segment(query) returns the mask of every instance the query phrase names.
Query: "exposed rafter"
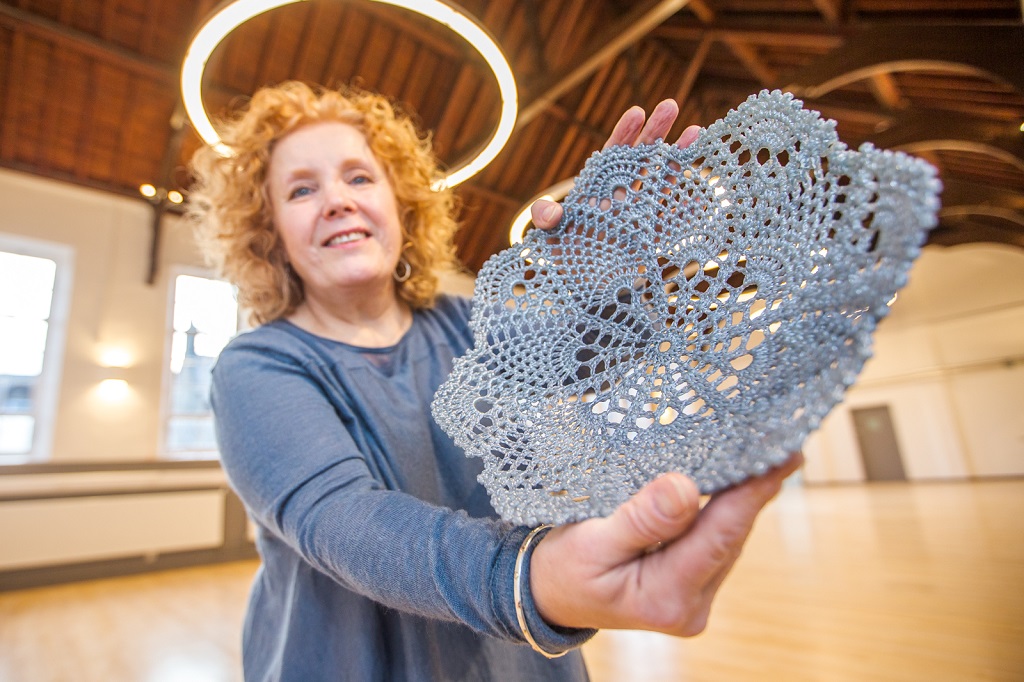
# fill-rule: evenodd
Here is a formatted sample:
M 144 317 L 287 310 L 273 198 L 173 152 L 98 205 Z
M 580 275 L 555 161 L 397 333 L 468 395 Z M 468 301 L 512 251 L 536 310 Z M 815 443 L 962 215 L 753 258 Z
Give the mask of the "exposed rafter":
M 710 49 L 714 41 L 710 36 L 705 36 L 700 42 L 693 56 L 688 63 L 682 80 L 675 93 L 675 100 L 681 103 L 685 102 L 689 97 L 696 79 L 704 65 L 705 60 Z
M 754 0 L 562 0 L 474 0 L 466 3 L 502 46 L 520 82 L 521 117 L 510 146 L 486 171 L 459 190 L 464 206 L 459 252 L 474 269 L 505 243 L 505 224 L 523 201 L 576 172 L 607 136 L 621 110 L 635 102 L 649 111 L 660 98 L 676 96 L 682 109 L 674 132 L 689 122 L 707 125 L 760 88 L 795 84 L 805 105 L 836 121 L 842 140 L 853 147 L 867 141 L 883 148 L 912 150 L 938 167 L 945 188 L 945 207 L 987 207 L 1001 214 L 948 214 L 933 238 L 937 244 L 981 238 L 1013 243 L 1024 230 L 1000 211 L 1024 212 L 1024 37 L 1018 0 L 968 0 L 907 5 L 893 0 L 878 0 L 869 6 L 844 0 L 765 3 Z M 168 137 L 166 122 L 177 93 L 178 57 L 190 34 L 219 0 L 195 0 L 183 14 L 175 0 L 103 0 L 89 13 L 73 0 L 0 1 L 0 165 L 139 199 L 138 184 L 184 182 L 189 155 L 199 142 L 188 129 Z M 497 108 L 493 90 L 474 53 L 444 29 L 392 8 L 365 2 L 323 0 L 284 7 L 251 22 L 217 50 L 204 92 L 211 107 L 220 110 L 262 85 L 291 77 L 328 84 L 352 81 L 389 94 L 415 111 L 449 164 L 487 137 Z M 169 180 L 160 165 L 174 168 Z
M 957 149 L 992 155 L 1016 166 L 1024 168 L 1024 137 L 1012 126 L 988 119 L 941 111 L 918 109 L 910 113 L 903 114 L 893 119 L 890 128 L 875 135 L 873 141 L 880 146 L 890 148 L 912 149 L 916 151 L 927 149 Z
M 823 17 L 828 25 L 835 25 L 839 23 L 841 18 L 841 6 L 842 0 L 813 0 L 815 6 Z
M 869 80 L 869 86 L 875 97 L 882 106 L 889 110 L 895 110 L 907 108 L 908 103 L 901 94 L 898 86 L 891 73 L 881 72 L 872 76 Z
M 13 29 L 16 36 L 30 35 L 60 47 L 101 61 L 130 73 L 163 83 L 169 87 L 176 89 L 180 76 L 180 62 L 163 62 L 136 53 L 82 31 L 0 2 L 0 25 Z M 209 91 L 228 99 L 247 94 L 234 89 L 214 84 L 207 86 Z
M 766 19 L 751 27 L 750 22 L 718 21 L 704 25 L 695 23 L 666 25 L 660 26 L 651 33 L 652 37 L 659 38 L 692 41 L 698 41 L 707 35 L 716 40 L 734 39 L 745 44 L 778 47 L 793 47 L 828 50 L 842 46 L 846 39 L 842 34 L 817 24 L 802 24 L 795 22 Z
M 880 73 L 907 71 L 938 70 L 991 78 L 1011 86 L 1024 94 L 1024 70 L 1020 66 L 1024 57 L 1024 26 L 917 26 L 873 26 L 855 35 L 844 49 L 834 51 L 814 62 L 791 78 L 785 89 L 812 97 L 819 97 L 833 90 Z
M 747 69 L 762 86 L 766 87 L 773 84 L 777 77 L 776 73 L 768 66 L 764 62 L 754 47 L 738 38 L 734 37 L 724 37 L 723 41 L 734 55 Z
M 944 246 L 954 246 L 962 244 L 981 242 L 999 243 L 1024 248 L 1024 230 L 1014 222 L 1006 222 L 982 215 L 950 216 L 941 220 L 938 226 L 929 233 L 928 243 Z
M 517 127 L 526 126 L 544 111 L 547 106 L 594 73 L 604 64 L 619 55 L 631 45 L 642 39 L 654 28 L 676 13 L 687 4 L 687 0 L 647 0 L 601 32 L 582 52 L 582 56 L 568 68 L 551 76 L 543 81 L 535 88 L 530 88 L 522 106 L 517 121 Z
M 76 29 L 4 3 L 0 3 L 0 25 L 16 30 L 16 35 L 30 35 L 88 56 L 109 62 L 118 67 L 145 77 L 175 83 L 179 74 L 178 65 L 163 63 L 135 53 Z
M 980 205 L 999 207 L 1017 212 L 1024 215 L 1024 195 L 987 185 L 951 178 L 947 178 L 943 184 L 942 201 L 945 206 Z

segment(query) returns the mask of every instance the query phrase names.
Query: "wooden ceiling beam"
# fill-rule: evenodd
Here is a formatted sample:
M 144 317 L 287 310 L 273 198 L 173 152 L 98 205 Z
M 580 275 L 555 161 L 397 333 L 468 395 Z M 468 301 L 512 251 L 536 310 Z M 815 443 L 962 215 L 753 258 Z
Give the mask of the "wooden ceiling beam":
M 985 218 L 991 216 L 965 216 L 951 216 L 941 219 L 938 226 L 930 231 L 926 243 L 932 245 L 951 246 L 979 242 L 1000 243 L 1024 248 L 1024 229 L 1015 223 L 997 225 L 979 222 L 977 218 Z
M 20 119 L 18 110 L 22 99 L 15 94 L 14 84 L 9 79 L 6 83 L 5 102 L 3 106 L 4 122 L 0 136 L 0 159 L 13 160 L 17 158 L 18 124 Z M 17 32 L 13 34 L 9 58 L 9 74 L 23 74 L 26 51 L 25 34 Z
M 734 37 L 728 37 L 721 40 L 733 54 L 755 78 L 763 87 L 768 87 L 776 81 L 777 75 L 761 58 L 756 49 L 749 44 Z
M 983 216 L 1013 223 L 1024 230 L 1024 214 L 998 206 L 988 206 L 984 204 L 971 205 L 966 204 L 959 206 L 945 206 L 939 209 L 939 220 L 946 220 L 960 218 L 970 218 Z
M 997 120 L 968 115 L 959 115 L 943 110 L 917 108 L 894 117 L 892 126 L 877 136 L 877 143 L 881 146 L 892 147 L 920 140 L 929 139 L 949 138 L 993 144 L 1019 154 L 1024 158 L 1024 143 L 1014 122 Z
M 587 11 L 590 0 L 574 0 L 566 6 L 559 7 L 559 20 L 551 22 L 559 26 L 572 26 L 581 31 L 593 17 Z M 545 63 L 556 65 L 563 63 L 565 51 L 572 51 L 575 41 L 565 36 L 556 28 L 547 36 L 546 56 Z
M 131 199 L 145 201 L 136 188 L 129 188 L 106 182 L 93 180 L 76 173 L 71 173 L 57 170 L 53 168 L 43 168 L 36 164 L 31 164 L 9 159 L 0 159 L 0 167 L 34 176 L 56 181 L 61 183 L 73 185 L 116 195 Z
M 540 115 L 549 105 L 590 76 L 604 64 L 618 56 L 629 47 L 647 36 L 651 31 L 686 5 L 688 0 L 647 0 L 610 25 L 595 37 L 568 68 L 553 74 L 531 90 L 520 109 L 516 127 L 521 128 L 527 125 Z
M 894 114 L 884 112 L 876 107 L 870 106 L 870 100 L 865 96 L 862 103 L 849 98 L 832 95 L 828 99 L 820 100 L 804 99 L 804 106 L 820 112 L 827 118 L 849 121 L 868 126 L 892 127 L 894 119 Z M 734 107 L 751 95 L 753 85 L 750 81 L 733 79 L 717 78 L 703 88 L 699 87 L 702 83 L 700 79 L 694 91 L 715 102 L 724 104 L 728 108 Z
M 952 138 L 954 139 L 928 139 L 900 145 L 893 149 L 913 154 L 925 151 L 943 151 L 958 152 L 990 157 L 1015 168 L 1024 173 L 1024 159 L 1012 152 L 1006 150 L 1001 147 L 986 143 Z
M 1024 194 L 1022 194 L 972 180 L 969 181 L 955 176 L 943 176 L 943 182 L 942 201 L 944 206 L 982 205 L 994 207 L 999 207 L 1024 214 Z
M 74 0 L 61 0 L 58 12 L 58 22 L 65 24 L 70 24 L 72 20 L 74 12 Z
M 842 33 L 835 30 L 830 30 L 818 24 L 801 25 L 797 23 L 766 20 L 758 27 L 753 27 L 744 22 L 716 22 L 705 25 L 692 23 L 687 25 L 662 25 L 652 31 L 651 37 L 673 40 L 698 41 L 708 35 L 717 40 L 733 39 L 747 44 L 774 47 L 791 47 L 815 49 L 826 51 L 842 46 L 846 39 Z
M 484 63 L 480 55 L 463 40 L 451 40 L 449 35 L 439 33 L 432 28 L 438 25 L 433 21 L 430 28 L 424 26 L 422 21 L 415 15 L 411 15 L 407 12 L 396 11 L 395 7 L 389 7 L 375 3 L 359 3 L 358 9 L 364 12 L 393 25 L 397 28 L 412 35 L 417 40 L 430 47 L 433 51 L 451 58 L 467 61 L 471 61 L 477 64 Z
M 716 16 L 712 8 L 703 0 L 690 0 L 687 6 L 700 21 L 706 24 L 714 21 Z
M 815 6 L 828 25 L 839 25 L 841 17 L 841 0 L 813 0 Z
M 813 62 L 790 78 L 786 89 L 805 96 L 816 97 L 877 74 L 904 71 L 939 70 L 997 80 L 1014 88 L 1024 95 L 1024 69 L 1020 69 L 1021 47 L 1024 42 L 1024 26 L 976 25 L 877 25 L 859 32 L 840 49 L 836 50 Z
M 558 145 L 551 156 L 544 173 L 541 177 L 536 193 L 544 190 L 563 179 L 563 170 L 581 135 L 588 135 L 600 145 L 606 138 L 608 133 L 592 125 L 585 120 L 592 110 L 595 103 L 603 92 L 612 70 L 611 64 L 605 64 L 588 83 L 583 97 L 577 107 L 575 114 L 572 114 L 556 103 L 549 107 L 548 112 L 569 124 Z
M 178 64 L 171 65 L 141 55 L 91 35 L 6 4 L 0 2 L 0 26 L 6 26 L 18 34 L 30 35 L 42 40 L 104 62 L 132 74 L 170 85 L 176 88 L 180 79 L 180 69 Z M 206 86 L 207 91 L 214 92 L 229 99 L 247 94 L 234 89 L 212 84 Z
M 902 95 L 899 87 L 891 73 L 878 73 L 869 78 L 869 87 L 879 104 L 888 110 L 895 110 L 907 108 L 908 103 Z
M 129 72 L 156 80 L 177 82 L 179 74 L 178 69 L 132 52 L 94 36 L 6 4 L 0 3 L 0 24 L 38 38 L 110 63 Z
M 693 56 L 687 64 L 683 77 L 675 93 L 674 98 L 677 103 L 683 103 L 688 99 L 698 76 L 702 69 L 707 56 L 714 41 L 711 36 L 704 36 L 701 40 Z
M 602 140 L 608 136 L 609 131 L 600 129 L 581 118 L 587 114 L 581 112 L 589 110 L 589 108 L 580 107 L 575 115 L 561 105 L 556 103 L 548 109 L 548 113 L 553 117 L 569 124 L 581 132 Z
M 466 183 L 458 188 L 458 192 L 464 192 L 477 195 L 490 201 L 511 209 L 515 209 L 522 205 L 523 201 L 509 196 L 489 188 L 476 184 Z
M 537 5 L 537 0 L 527 0 L 523 4 L 523 10 L 525 17 L 527 39 L 534 63 L 539 71 L 547 70 L 548 66 L 539 9 Z

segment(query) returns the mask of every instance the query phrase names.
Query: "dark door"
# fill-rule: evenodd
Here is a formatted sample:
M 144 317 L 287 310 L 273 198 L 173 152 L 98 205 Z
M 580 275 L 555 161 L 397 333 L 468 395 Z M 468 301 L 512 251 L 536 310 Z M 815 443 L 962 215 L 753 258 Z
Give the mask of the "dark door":
M 867 481 L 878 481 L 907 480 L 888 406 L 881 406 L 855 409 L 851 410 L 855 431 L 864 465 Z

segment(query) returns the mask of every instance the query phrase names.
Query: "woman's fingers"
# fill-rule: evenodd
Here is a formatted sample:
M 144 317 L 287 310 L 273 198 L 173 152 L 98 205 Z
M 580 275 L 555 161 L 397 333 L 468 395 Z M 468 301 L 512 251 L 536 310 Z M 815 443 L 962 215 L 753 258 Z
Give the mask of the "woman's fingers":
M 531 562 L 531 588 L 539 613 L 548 623 L 568 627 L 648 627 L 644 619 L 637 616 L 637 601 L 644 601 L 645 594 L 637 594 L 634 580 L 649 549 L 661 542 L 668 543 L 686 532 L 699 514 L 699 494 L 694 483 L 682 474 L 671 473 L 662 476 L 644 487 L 610 516 L 559 527 L 551 531 L 535 550 Z M 664 576 L 666 580 L 656 581 L 644 588 L 673 592 L 673 576 Z
M 716 588 L 737 558 L 741 549 L 752 529 L 757 516 L 767 503 L 777 495 L 785 478 L 795 471 L 803 462 L 802 455 L 795 453 L 784 463 L 761 476 L 753 478 L 735 487 L 715 494 L 701 511 L 699 522 L 684 541 L 687 546 L 683 551 L 692 557 L 686 566 L 687 577 L 695 583 Z
M 659 477 L 640 490 L 609 517 L 601 520 L 601 541 L 605 548 L 604 557 L 609 563 L 609 568 L 636 559 L 660 543 L 669 543 L 687 531 L 698 516 L 700 495 L 692 480 L 679 473 L 669 473 Z
M 556 528 L 536 547 L 531 564 L 531 586 L 538 610 L 549 623 L 570 627 L 617 627 L 648 629 L 687 637 L 702 631 L 714 596 L 739 554 L 759 511 L 778 491 L 784 478 L 797 468 L 803 460 L 797 455 L 775 470 L 715 496 L 701 511 L 696 484 L 680 473 L 665 474 L 644 487 L 611 516 Z
M 655 108 L 646 123 L 635 140 L 632 144 L 650 144 L 666 137 L 677 117 L 679 112 L 678 104 L 673 100 L 669 99 L 661 101 Z
M 606 149 L 612 146 L 621 145 L 630 145 L 634 144 L 637 137 L 644 125 L 646 116 L 644 110 L 638 106 L 634 106 L 623 113 L 601 150 Z
M 679 114 L 679 106 L 672 100 L 664 100 L 657 105 L 648 119 L 644 110 L 638 106 L 630 107 L 620 118 L 602 149 L 618 145 L 627 145 L 648 144 L 664 138 L 671 129 Z M 559 225 L 564 211 L 559 203 L 546 200 L 539 200 L 531 206 L 531 218 L 533 225 L 545 230 L 549 230 Z M 691 125 L 683 131 L 675 144 L 682 149 L 696 140 L 700 130 L 699 126 Z
M 700 126 L 696 125 L 690 125 L 682 131 L 675 145 L 680 148 L 685 148 L 694 142 L 697 138 L 701 130 Z
M 536 227 L 543 229 L 551 229 L 558 225 L 562 217 L 563 213 L 562 207 L 559 203 L 545 199 L 539 199 L 531 205 L 531 220 Z
M 620 118 L 602 149 L 618 145 L 626 145 L 649 144 L 663 138 L 668 134 L 678 115 L 680 109 L 674 100 L 664 100 L 657 105 L 648 119 L 643 109 L 638 106 L 631 107 Z

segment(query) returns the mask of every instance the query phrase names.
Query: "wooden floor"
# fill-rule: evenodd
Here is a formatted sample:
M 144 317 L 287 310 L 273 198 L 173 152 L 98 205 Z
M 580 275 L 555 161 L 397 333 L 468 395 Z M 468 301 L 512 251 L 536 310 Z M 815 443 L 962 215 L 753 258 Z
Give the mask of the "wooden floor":
M 707 632 L 691 641 L 647 633 L 602 632 L 584 649 L 594 682 L 645 681 L 870 681 L 1024 680 L 1024 479 L 978 483 L 812 487 L 789 486 L 761 519 L 741 561 L 719 597 Z M 239 680 L 239 630 L 254 562 L 242 563 L 0 594 L 0 682 L 94 681 L 207 682 Z

